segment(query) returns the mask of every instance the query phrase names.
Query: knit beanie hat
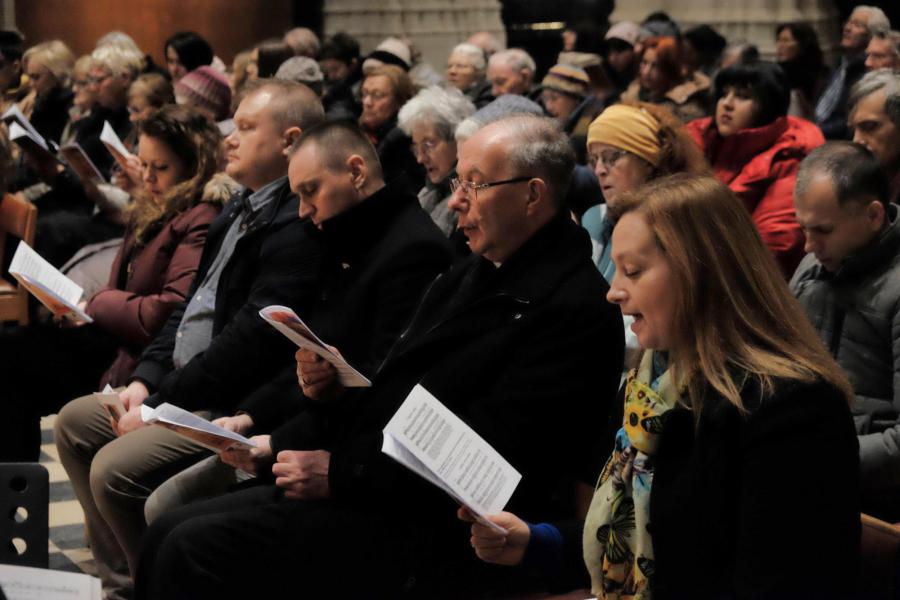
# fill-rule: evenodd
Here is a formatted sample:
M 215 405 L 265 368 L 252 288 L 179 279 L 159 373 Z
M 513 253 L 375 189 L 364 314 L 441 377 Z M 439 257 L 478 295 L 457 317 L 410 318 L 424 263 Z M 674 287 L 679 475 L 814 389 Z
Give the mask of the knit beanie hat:
M 646 111 L 638 107 L 621 104 L 616 104 L 605 109 L 589 126 L 587 138 L 587 147 L 594 143 L 603 143 L 624 150 L 645 160 L 654 166 L 658 166 L 660 158 L 660 148 L 659 139 L 660 123 Z
M 405 71 L 409 71 L 412 65 L 412 61 L 411 52 L 407 44 L 398 38 L 392 37 L 388 37 L 376 46 L 375 50 L 369 54 L 363 63 L 362 69 L 365 72 L 383 64 L 389 64 L 399 66 Z
M 561 64 L 557 64 L 549 70 L 542 82 L 542 88 L 552 90 L 577 98 L 582 99 L 588 95 L 590 81 L 588 76 L 583 69 L 571 65 Z
M 210 66 L 204 65 L 184 75 L 175 85 L 176 96 L 184 98 L 198 106 L 210 110 L 217 121 L 227 118 L 230 112 L 231 98 L 231 91 L 228 80 L 222 73 Z

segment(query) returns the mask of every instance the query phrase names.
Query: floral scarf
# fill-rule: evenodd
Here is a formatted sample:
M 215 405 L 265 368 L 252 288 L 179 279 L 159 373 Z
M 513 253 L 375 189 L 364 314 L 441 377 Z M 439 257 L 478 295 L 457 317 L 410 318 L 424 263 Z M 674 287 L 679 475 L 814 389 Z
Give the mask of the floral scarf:
M 651 598 L 654 576 L 654 559 L 649 520 L 650 496 L 655 464 L 654 459 L 667 412 L 678 403 L 680 394 L 672 379 L 671 369 L 656 377 L 660 356 L 648 351 L 644 353 L 639 367 L 629 373 L 626 384 L 623 426 L 617 433 L 613 453 L 603 470 L 586 518 L 583 542 L 584 558 L 592 580 L 592 591 L 598 598 L 647 600 Z

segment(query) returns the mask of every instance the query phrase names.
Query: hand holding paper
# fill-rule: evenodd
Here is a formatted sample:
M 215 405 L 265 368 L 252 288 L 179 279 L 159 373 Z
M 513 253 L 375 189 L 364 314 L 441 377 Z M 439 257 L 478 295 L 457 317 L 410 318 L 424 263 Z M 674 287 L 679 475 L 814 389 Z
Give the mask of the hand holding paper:
M 532 533 L 527 523 L 513 514 L 505 511 L 485 518 L 503 529 L 506 533 L 485 525 L 465 507 L 460 507 L 456 516 L 462 520 L 471 523 L 471 544 L 479 558 L 489 563 L 510 566 L 516 566 L 522 562 Z
M 154 409 L 142 403 L 140 407 L 141 415 L 145 423 L 163 426 L 216 452 L 221 452 L 236 445 L 248 448 L 257 447 L 254 442 L 239 434 L 225 429 L 201 417 L 168 403 L 163 403 Z
M 104 121 L 103 128 L 101 132 L 100 139 L 104 144 L 118 164 L 124 169 L 128 169 L 128 162 L 133 155 L 127 150 L 113 128 L 108 121 Z
M 9 268 L 9 272 L 31 293 L 57 317 L 61 317 L 70 313 L 82 320 L 89 323 L 93 321 L 78 305 L 83 295 L 83 289 L 55 268 L 23 241 L 20 241 Z
M 479 522 L 505 535 L 507 531 L 485 517 L 500 512 L 509 500 L 522 476 L 493 448 L 470 427 L 443 405 L 421 385 L 416 385 L 384 429 L 383 452 L 446 492 L 460 504 L 466 507 Z
M 309 350 L 325 359 L 336 369 L 338 379 L 343 386 L 350 387 L 368 387 L 372 385 L 368 379 L 350 365 L 333 349 L 320 340 L 292 309 L 283 306 L 273 305 L 262 309 L 259 314 L 266 321 L 302 349 Z

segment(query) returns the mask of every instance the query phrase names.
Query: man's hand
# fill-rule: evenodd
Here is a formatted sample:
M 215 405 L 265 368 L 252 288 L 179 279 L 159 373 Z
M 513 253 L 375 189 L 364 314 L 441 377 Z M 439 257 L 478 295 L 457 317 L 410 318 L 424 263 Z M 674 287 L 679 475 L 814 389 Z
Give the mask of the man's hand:
M 249 449 L 237 448 L 231 448 L 220 453 L 220 460 L 236 469 L 244 471 L 251 474 L 257 474 L 260 466 L 271 462 L 272 458 L 272 452 L 270 444 L 270 435 L 251 436 L 250 440 L 256 442 L 257 447 Z
M 509 512 L 502 512 L 495 515 L 488 515 L 487 519 L 505 529 L 509 532 L 504 535 L 477 521 L 474 515 L 464 507 L 460 507 L 457 514 L 459 519 L 471 523 L 471 544 L 479 558 L 488 563 L 512 566 L 518 565 L 522 562 L 530 537 L 530 530 L 526 522 Z
M 120 437 L 126 434 L 146 426 L 148 425 L 142 420 L 140 405 L 137 405 L 132 408 L 130 408 L 126 414 L 120 418 L 117 425 L 115 423 L 113 428 L 116 434 Z
M 341 394 L 344 388 L 337 379 L 337 371 L 333 365 L 317 354 L 311 351 L 301 349 L 296 352 L 297 370 L 298 381 L 305 396 L 314 400 L 325 401 Z M 335 348 L 329 347 L 334 352 L 339 354 Z
M 315 451 L 280 451 L 276 458 L 277 462 L 271 469 L 276 478 L 276 485 L 284 490 L 284 497 L 294 499 L 315 499 L 328 498 L 330 494 L 328 475 L 330 460 L 330 453 L 323 450 Z
M 126 410 L 130 410 L 141 405 L 150 395 L 146 385 L 139 380 L 135 380 L 129 384 L 126 388 L 119 393 L 119 397 L 125 406 Z
M 244 413 L 230 417 L 221 417 L 211 422 L 227 430 L 243 435 L 251 429 L 253 425 L 253 421 L 249 414 Z

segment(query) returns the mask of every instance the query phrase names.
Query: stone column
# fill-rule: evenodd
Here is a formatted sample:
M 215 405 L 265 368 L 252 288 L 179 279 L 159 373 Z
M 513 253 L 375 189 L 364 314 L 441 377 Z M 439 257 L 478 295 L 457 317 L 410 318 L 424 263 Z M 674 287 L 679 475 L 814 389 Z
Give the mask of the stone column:
M 724 3 L 717 0 L 656 0 L 652 3 L 618 0 L 616 8 L 610 18 L 611 23 L 627 20 L 639 22 L 648 14 L 656 10 L 664 10 L 678 22 L 682 30 L 704 23 L 710 25 L 730 41 L 743 40 L 757 45 L 763 57 L 772 60 L 775 56 L 775 29 L 778 23 L 797 21 L 809 22 L 816 30 L 823 50 L 827 56 L 833 56 L 839 44 L 837 21 L 839 16 L 832 2 L 827 0 L 744 0 Z
M 324 8 L 324 27 L 326 36 L 342 30 L 359 39 L 363 53 L 369 52 L 386 36 L 409 37 L 422 53 L 424 59 L 441 72 L 451 48 L 476 31 L 491 31 L 505 44 L 505 31 L 501 20 L 499 0 L 326 0 Z

